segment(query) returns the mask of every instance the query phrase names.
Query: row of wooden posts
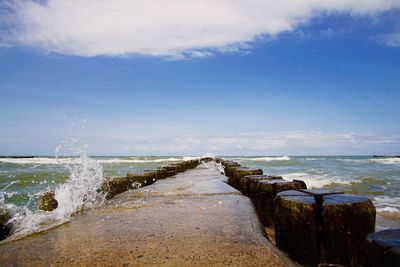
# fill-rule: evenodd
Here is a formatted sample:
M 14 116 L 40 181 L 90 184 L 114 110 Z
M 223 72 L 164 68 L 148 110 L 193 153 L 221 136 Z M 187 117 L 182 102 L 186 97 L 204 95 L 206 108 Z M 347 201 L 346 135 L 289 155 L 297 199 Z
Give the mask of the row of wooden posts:
M 400 229 L 387 230 L 375 233 L 376 210 L 371 200 L 367 197 L 347 194 L 340 192 L 321 189 L 307 189 L 306 182 L 299 180 L 288 181 L 279 176 L 273 176 L 265 175 L 261 169 L 246 168 L 236 162 L 217 158 L 216 162 L 221 163 L 228 178 L 228 183 L 250 198 L 253 202 L 262 224 L 266 227 L 274 227 L 276 245 L 293 259 L 302 264 L 316 266 L 400 266 Z

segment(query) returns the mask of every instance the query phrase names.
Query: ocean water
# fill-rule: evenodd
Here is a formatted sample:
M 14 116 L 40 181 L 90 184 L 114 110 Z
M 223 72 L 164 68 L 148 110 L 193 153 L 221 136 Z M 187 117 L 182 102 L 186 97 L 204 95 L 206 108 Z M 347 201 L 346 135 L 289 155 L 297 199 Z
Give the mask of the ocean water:
M 34 232 L 47 229 L 68 221 L 73 213 L 83 209 L 87 209 L 103 205 L 104 197 L 98 189 L 106 176 L 125 176 L 127 172 L 138 172 L 166 165 L 175 162 L 190 159 L 190 157 L 88 157 L 83 153 L 79 153 L 71 157 L 0 158 L 0 201 L 13 212 L 12 222 L 15 227 L 14 236 L 21 236 Z M 309 188 L 324 188 L 344 191 L 349 193 L 369 196 L 375 204 L 378 214 L 383 220 L 378 220 L 378 229 L 400 225 L 400 158 L 377 158 L 361 156 L 353 156 L 317 157 L 313 156 L 291 157 L 286 156 L 278 157 L 262 156 L 258 157 L 222 157 L 237 161 L 244 166 L 262 168 L 265 174 L 280 175 L 287 179 L 301 179 L 305 181 Z M 54 212 L 45 212 L 37 210 L 37 202 L 40 194 L 50 189 L 55 191 L 59 206 Z

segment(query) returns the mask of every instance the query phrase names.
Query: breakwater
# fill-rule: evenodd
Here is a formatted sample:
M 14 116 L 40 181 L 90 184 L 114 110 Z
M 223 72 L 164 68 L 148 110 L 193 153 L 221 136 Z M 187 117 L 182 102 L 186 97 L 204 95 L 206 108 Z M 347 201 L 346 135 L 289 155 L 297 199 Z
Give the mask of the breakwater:
M 306 182 L 299 180 L 288 181 L 279 176 L 264 175 L 262 169 L 254 169 L 241 166 L 238 162 L 220 159 L 215 160 L 222 164 L 228 177 L 228 183 L 249 197 L 256 207 L 261 223 L 270 230 L 265 232 L 268 237 L 273 239 L 278 247 L 290 255 L 293 259 L 302 264 L 314 266 L 328 264 L 336 264 L 346 266 L 400 266 L 400 237 L 398 228 L 375 233 L 376 210 L 371 200 L 367 197 L 348 194 L 342 192 L 319 189 L 307 189 Z
M 307 265 L 330 264 L 339 264 L 349 266 L 357 266 L 361 265 L 378 266 L 383 262 L 397 263 L 396 242 L 392 242 L 389 250 L 387 244 L 388 236 L 396 240 L 393 234 L 385 232 L 384 238 L 378 234 L 366 236 L 374 232 L 375 222 L 375 209 L 371 201 L 364 197 L 345 194 L 341 192 L 324 190 L 307 190 L 307 184 L 300 180 L 289 181 L 277 176 L 264 175 L 262 170 L 247 168 L 236 162 L 209 158 L 200 159 L 169 165 L 164 167 L 135 174 L 129 173 L 123 177 L 106 178 L 101 188 L 105 192 L 108 199 L 117 199 L 127 191 L 133 189 L 151 185 L 158 180 L 169 181 L 164 179 L 194 168 L 202 162 L 215 162 L 224 166 L 225 173 L 228 178 L 228 183 L 251 199 L 257 211 L 260 220 L 265 227 L 273 230 L 273 235 L 267 235 L 271 240 L 274 238 L 277 246 L 288 254 L 299 263 Z M 367 256 L 375 255 L 373 260 L 366 260 Z M 190 194 L 198 194 L 198 190 L 192 190 Z M 49 193 L 46 198 L 54 202 Z M 46 203 L 45 196 L 40 203 Z M 185 178 L 190 178 L 189 172 Z M 222 194 L 218 189 L 216 194 Z M 387 254 L 391 257 L 388 261 Z M 383 243 L 387 245 L 378 245 Z
M 286 255 L 281 252 L 264 237 L 257 216 L 250 200 L 237 190 L 226 183 L 227 178 L 214 168 L 212 163 L 198 163 L 197 167 L 177 174 L 143 187 L 121 193 L 106 201 L 102 207 L 75 214 L 69 223 L 16 241 L 7 240 L 0 243 L 0 266 L 169 266 L 223 266 L 227 265 L 240 266 L 296 266 Z

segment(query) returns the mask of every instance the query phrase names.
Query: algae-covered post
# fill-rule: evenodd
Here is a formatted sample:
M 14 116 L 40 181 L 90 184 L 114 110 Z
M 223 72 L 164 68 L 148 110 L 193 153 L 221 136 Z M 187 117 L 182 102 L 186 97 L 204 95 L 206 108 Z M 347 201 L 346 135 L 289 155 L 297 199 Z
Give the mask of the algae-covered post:
M 291 181 L 280 179 L 276 179 L 274 180 L 262 180 L 257 182 L 256 187 L 256 192 L 253 199 L 255 204 L 259 211 L 260 220 L 264 225 L 268 226 L 272 226 L 274 221 L 274 200 L 276 196 L 279 192 L 290 190 L 301 189 L 306 189 L 304 183 L 300 182 Z
M 262 175 L 263 173 L 264 172 L 260 169 L 239 168 L 238 168 L 236 168 L 233 173 L 233 176 L 231 180 L 230 180 L 232 185 L 237 189 L 242 192 L 244 191 L 244 188 L 241 187 L 241 180 L 244 176 L 251 175 Z
M 243 177 L 242 177 L 240 181 L 240 188 L 242 189 L 242 193 L 252 198 L 252 185 L 256 184 L 258 181 L 267 180 L 284 179 L 280 176 L 260 175 L 247 175 Z
M 370 233 L 374 232 L 375 226 L 375 208 L 370 199 L 360 196 L 341 194 L 334 192 L 328 192 L 324 190 L 302 190 L 302 192 L 296 191 L 287 191 L 278 194 L 275 203 L 275 236 L 277 246 L 288 253 L 292 257 L 300 263 L 305 264 L 317 265 L 318 263 L 335 264 L 340 264 L 348 266 L 358 266 L 362 264 L 365 252 L 366 244 L 366 236 Z
M 367 240 L 367 250 L 365 254 L 364 265 L 366 267 L 384 266 L 389 267 L 396 267 L 400 266 L 400 229 L 388 229 L 368 235 Z

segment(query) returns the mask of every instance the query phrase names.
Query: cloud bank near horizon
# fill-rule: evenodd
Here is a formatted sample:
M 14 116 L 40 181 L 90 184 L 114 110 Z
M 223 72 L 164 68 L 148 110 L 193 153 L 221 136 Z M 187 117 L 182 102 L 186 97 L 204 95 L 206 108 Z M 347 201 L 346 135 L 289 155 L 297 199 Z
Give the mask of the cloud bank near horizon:
M 159 153 L 164 154 L 180 154 L 184 155 L 196 152 L 199 154 L 211 153 L 217 155 L 264 155 L 295 154 L 299 155 L 322 154 L 353 154 L 362 153 L 367 154 L 382 153 L 386 153 L 390 154 L 389 148 L 398 149 L 400 142 L 400 136 L 396 135 L 387 135 L 383 136 L 373 135 L 362 135 L 354 133 L 332 133 L 317 131 L 285 131 L 277 133 L 248 133 L 220 136 L 185 136 L 144 140 L 132 142 L 124 146 L 124 150 L 133 152 L 139 154 Z M 378 147 L 380 151 L 375 151 Z
M 50 0 L 46 1 L 20 0 L 6 0 L 0 7 L 0 22 L 4 24 L 0 45 L 16 45 L 33 47 L 46 52 L 89 57 L 98 55 L 119 56 L 134 54 L 173 57 L 202 57 L 210 55 L 210 51 L 240 51 L 259 38 L 273 38 L 280 33 L 292 31 L 300 25 L 321 14 L 343 13 L 355 16 L 374 15 L 400 6 L 400 0 L 329 0 L 325 1 L 313 0 L 296 1 L 284 0 L 278 2 L 271 0 L 190 0 L 149 0 L 145 1 L 133 0 Z
M 371 134 L 347 133 L 339 133 L 319 131 L 297 131 L 284 131 L 271 133 L 267 132 L 249 133 L 239 133 L 227 135 L 211 135 L 207 136 L 193 135 L 184 135 L 164 137 L 142 138 L 136 138 L 130 135 L 125 135 L 123 131 L 110 135 L 106 131 L 102 134 L 98 132 L 83 136 L 79 138 L 66 138 L 61 140 L 57 137 L 45 136 L 16 137 L 12 139 L 0 136 L 0 151 L 5 154 L 26 155 L 36 154 L 51 155 L 54 151 L 54 147 L 72 144 L 77 147 L 86 147 L 89 153 L 95 155 L 181 155 L 185 156 L 194 155 L 200 156 L 207 154 L 233 156 L 246 155 L 250 156 L 261 155 L 355 155 L 390 154 L 397 155 L 400 147 L 400 133 Z M 21 149 L 16 150 L 17 143 Z

